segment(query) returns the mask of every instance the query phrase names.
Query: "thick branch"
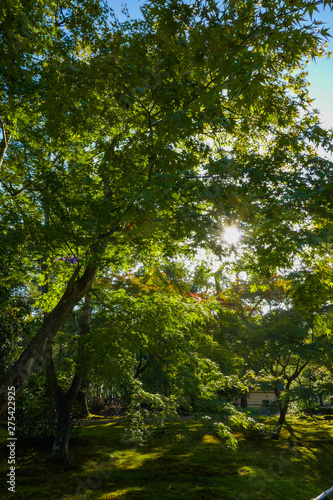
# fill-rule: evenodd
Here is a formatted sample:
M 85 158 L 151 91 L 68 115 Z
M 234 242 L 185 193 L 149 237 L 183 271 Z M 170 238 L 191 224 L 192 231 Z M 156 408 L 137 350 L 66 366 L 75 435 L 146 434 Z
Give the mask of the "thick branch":
M 140 351 L 140 356 L 139 363 L 137 367 L 136 372 L 134 376 L 135 379 L 139 377 L 147 368 L 149 364 L 150 360 L 150 358 L 148 358 L 148 359 L 144 365 L 142 367 L 143 357 L 141 349 Z
M 0 394 L 0 410 L 3 411 L 7 406 L 7 388 L 14 386 L 17 396 L 21 393 L 27 384 L 30 376 L 37 366 L 45 353 L 48 343 L 53 340 L 59 330 L 65 322 L 72 309 L 77 303 L 90 289 L 94 282 L 98 270 L 98 266 L 87 267 L 81 278 L 77 279 L 80 268 L 77 266 L 69 282 L 63 295 L 53 310 L 44 320 L 36 335 L 17 361 L 1 381 Z

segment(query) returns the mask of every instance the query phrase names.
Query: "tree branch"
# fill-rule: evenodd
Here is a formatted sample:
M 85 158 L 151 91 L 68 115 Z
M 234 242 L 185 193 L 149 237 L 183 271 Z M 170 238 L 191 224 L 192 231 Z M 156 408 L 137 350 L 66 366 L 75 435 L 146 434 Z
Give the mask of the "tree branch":
M 0 168 L 1 170 L 2 166 L 7 148 L 11 139 L 11 134 L 7 135 L 4 122 L 1 116 L 0 117 L 0 126 L 2 133 L 2 137 L 3 135 L 0 145 Z

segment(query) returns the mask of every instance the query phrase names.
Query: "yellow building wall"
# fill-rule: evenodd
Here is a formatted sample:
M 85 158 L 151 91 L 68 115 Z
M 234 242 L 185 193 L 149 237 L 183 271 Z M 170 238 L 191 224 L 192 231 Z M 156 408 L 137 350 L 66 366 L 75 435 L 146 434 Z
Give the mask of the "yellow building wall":
M 274 392 L 267 392 L 261 391 L 257 390 L 259 391 L 251 391 L 247 398 L 247 402 L 248 406 L 262 407 L 262 403 L 264 399 L 265 400 L 274 401 L 276 398 Z

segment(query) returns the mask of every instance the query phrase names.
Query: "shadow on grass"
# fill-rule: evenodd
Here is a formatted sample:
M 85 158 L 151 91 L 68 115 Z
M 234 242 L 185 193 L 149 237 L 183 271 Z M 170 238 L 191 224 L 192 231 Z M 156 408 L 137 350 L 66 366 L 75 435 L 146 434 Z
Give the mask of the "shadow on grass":
M 268 500 L 309 500 L 331 485 L 332 428 L 325 422 L 298 421 L 294 419 L 287 424 L 280 441 L 275 442 L 269 439 L 251 439 L 238 432 L 239 449 L 236 453 L 226 450 L 215 436 L 207 434 L 199 422 L 190 421 L 167 427 L 164 434 L 156 431 L 152 442 L 144 448 L 126 442 L 122 437 L 123 425 L 121 419 L 106 423 L 94 422 L 84 427 L 82 436 L 71 442 L 72 467 L 51 466 L 47 461 L 50 449 L 48 442 L 38 447 L 32 443 L 25 442 L 17 443 L 16 498 L 27 500 L 59 500 L 64 497 L 70 500 L 98 499 L 151 500 L 177 499 Z M 1 452 L 2 465 L 1 470 L 2 479 L 8 473 L 6 461 L 7 449 L 2 443 Z M 5 500 L 14 498 L 5 485 L 1 491 L 6 492 L 0 497 Z

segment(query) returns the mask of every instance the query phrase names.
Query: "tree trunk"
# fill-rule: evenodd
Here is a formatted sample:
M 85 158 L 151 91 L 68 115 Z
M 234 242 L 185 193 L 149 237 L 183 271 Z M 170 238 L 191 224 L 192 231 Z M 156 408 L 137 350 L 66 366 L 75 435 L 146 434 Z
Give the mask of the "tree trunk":
M 50 461 L 65 464 L 70 463 L 69 455 L 68 451 L 72 420 L 71 414 L 74 403 L 77 398 L 81 384 L 84 371 L 85 360 L 85 356 L 84 352 L 80 351 L 80 358 L 70 389 L 65 393 L 61 387 L 59 386 L 53 360 L 52 351 L 52 343 L 50 340 L 46 348 L 45 359 L 45 367 L 47 376 L 47 380 L 50 391 L 54 399 L 57 413 L 57 420 L 55 438 L 51 452 Z M 90 312 L 91 308 L 91 299 L 88 293 L 85 298 L 82 321 L 81 327 L 76 321 L 79 336 L 82 336 L 88 333 L 89 329 Z
M 285 423 L 287 411 L 289 406 L 289 402 L 290 402 L 288 394 L 291 384 L 295 377 L 295 373 L 293 376 L 288 378 L 288 380 L 286 384 L 284 397 L 281 398 L 281 392 L 277 386 L 273 388 L 274 392 L 276 396 L 279 408 L 279 418 L 277 423 L 272 433 L 272 439 L 277 440 L 279 439 L 281 430 L 284 423 Z
M 242 393 L 240 399 L 240 404 L 241 408 L 246 408 L 247 406 L 247 395 L 246 393 Z
M 281 430 L 284 423 L 285 423 L 287 410 L 289 405 L 287 404 L 282 407 L 280 407 L 280 412 L 278 421 L 273 431 L 272 435 L 272 439 L 278 440 L 279 439 Z
M 81 384 L 80 390 L 79 390 L 77 395 L 76 402 L 80 410 L 80 415 L 81 415 L 83 419 L 89 415 L 89 410 L 87 401 L 86 392 L 87 381 L 83 380 Z M 84 379 L 84 375 L 83 374 L 83 379 Z
M 56 427 L 55 436 L 51 452 L 50 460 L 57 463 L 66 464 L 70 463 L 69 457 L 69 453 L 68 449 L 71 429 L 71 415 L 72 403 L 68 393 L 63 393 L 59 398 L 57 402 L 57 420 Z
M 55 435 L 50 457 L 50 460 L 57 463 L 68 464 L 70 463 L 69 454 L 69 443 L 72 420 L 71 414 L 73 406 L 79 390 L 82 377 L 82 370 L 79 370 L 75 375 L 70 389 L 66 393 L 57 386 L 55 399 L 57 415 L 57 419 Z
M 0 393 L 0 415 L 7 407 L 8 402 L 7 399 L 8 387 L 15 387 L 16 398 L 21 393 L 27 384 L 30 376 L 37 366 L 45 353 L 48 342 L 53 340 L 56 335 L 77 303 L 90 289 L 94 282 L 98 270 L 97 266 L 86 268 L 81 278 L 77 279 L 80 269 L 77 265 L 63 295 L 53 310 L 44 320 L 36 335 L 13 366 L 1 380 Z
M 72 407 L 80 386 L 82 375 L 82 370 L 77 370 L 74 376 L 70 389 L 65 393 L 61 387 L 59 386 L 53 360 L 52 351 L 52 343 L 50 340 L 47 345 L 44 360 L 48 386 L 54 400 L 56 408 L 57 418 L 55 436 L 50 457 L 51 461 L 64 464 L 69 464 L 69 458 L 68 449 L 71 427 L 71 415 Z

